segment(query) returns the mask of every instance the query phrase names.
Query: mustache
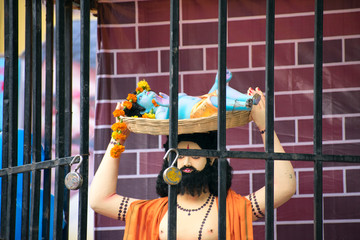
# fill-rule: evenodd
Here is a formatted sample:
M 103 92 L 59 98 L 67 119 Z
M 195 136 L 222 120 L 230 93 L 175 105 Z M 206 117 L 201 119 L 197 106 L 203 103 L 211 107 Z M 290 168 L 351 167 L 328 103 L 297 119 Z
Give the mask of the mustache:
M 198 170 L 192 166 L 183 166 L 180 170 L 182 171 L 186 169 L 190 169 L 194 172 Z

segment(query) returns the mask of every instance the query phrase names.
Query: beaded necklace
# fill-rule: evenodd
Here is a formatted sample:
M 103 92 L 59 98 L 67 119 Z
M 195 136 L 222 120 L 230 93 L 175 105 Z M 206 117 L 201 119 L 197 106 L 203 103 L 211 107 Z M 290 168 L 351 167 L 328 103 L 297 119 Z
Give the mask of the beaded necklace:
M 198 240 L 201 240 L 202 238 L 202 234 L 203 228 L 208 217 L 211 211 L 211 209 L 215 199 L 215 196 L 211 194 L 210 194 L 208 198 L 204 204 L 200 207 L 196 209 L 188 209 L 182 208 L 178 203 L 177 206 L 178 208 L 183 211 L 188 212 L 189 217 L 190 216 L 192 211 L 193 212 L 198 211 L 205 207 L 209 202 L 210 200 L 210 204 L 208 209 L 203 219 L 200 227 L 198 236 Z
M 188 216 L 192 215 L 191 214 L 191 212 L 195 212 L 200 210 L 206 206 L 210 200 L 210 199 L 212 195 L 213 194 L 210 194 L 206 201 L 203 205 L 198 208 L 194 209 L 187 209 L 182 207 L 178 204 L 177 203 L 177 208 L 183 211 L 188 212 Z

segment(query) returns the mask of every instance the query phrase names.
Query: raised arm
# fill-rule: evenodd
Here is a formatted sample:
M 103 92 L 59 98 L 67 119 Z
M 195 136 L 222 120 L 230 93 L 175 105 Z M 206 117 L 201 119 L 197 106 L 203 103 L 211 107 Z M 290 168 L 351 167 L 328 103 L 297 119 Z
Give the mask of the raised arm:
M 280 206 L 290 199 L 293 195 L 295 193 L 296 183 L 294 171 L 292 165 L 290 161 L 278 160 L 274 160 L 274 209 Z M 257 93 L 261 95 L 261 100 L 257 106 L 254 106 L 251 112 L 251 116 L 256 125 L 261 133 L 262 139 L 265 144 L 265 132 L 263 132 L 265 129 L 265 98 L 262 92 L 256 87 L 256 90 L 250 89 L 248 91 L 250 95 Z M 253 210 L 253 221 L 263 217 L 265 212 L 265 186 L 250 195 L 246 196 L 251 202 Z M 274 152 L 281 153 L 285 152 L 275 132 L 274 133 Z
M 137 199 L 127 197 L 116 194 L 116 189 L 118 178 L 118 172 L 120 160 L 120 155 L 117 159 L 110 156 L 110 151 L 116 143 L 115 139 L 111 139 L 100 165 L 92 181 L 89 192 L 89 202 L 92 209 L 96 212 L 105 216 L 121 220 L 125 220 L 127 210 L 131 203 Z M 119 109 L 121 108 L 121 104 L 118 104 L 116 108 Z M 129 136 L 129 131 L 126 129 L 126 136 Z M 120 144 L 124 144 L 125 140 L 120 140 Z

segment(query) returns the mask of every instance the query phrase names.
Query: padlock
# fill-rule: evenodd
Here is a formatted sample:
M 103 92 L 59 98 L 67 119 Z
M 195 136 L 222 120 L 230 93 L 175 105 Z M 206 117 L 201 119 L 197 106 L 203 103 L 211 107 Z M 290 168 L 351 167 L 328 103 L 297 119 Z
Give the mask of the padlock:
M 182 174 L 180 170 L 176 167 L 174 166 L 177 161 L 179 154 L 179 153 L 176 149 L 172 148 L 168 150 L 164 157 L 164 161 L 165 160 L 167 159 L 169 163 L 169 159 L 168 156 L 171 151 L 174 151 L 176 154 L 176 156 L 170 167 L 169 167 L 165 170 L 163 174 L 163 178 L 166 183 L 170 185 L 176 185 L 180 182 L 182 178 Z
M 78 155 L 74 157 L 69 165 L 71 170 L 71 166 L 76 162 L 74 161 L 78 158 L 80 158 L 79 164 L 78 165 L 75 169 L 74 172 L 70 172 L 66 175 L 65 180 L 65 185 L 67 189 L 71 190 L 75 190 L 79 189 L 82 185 L 83 181 L 83 179 L 80 173 L 77 172 L 81 164 L 83 159 L 81 155 Z

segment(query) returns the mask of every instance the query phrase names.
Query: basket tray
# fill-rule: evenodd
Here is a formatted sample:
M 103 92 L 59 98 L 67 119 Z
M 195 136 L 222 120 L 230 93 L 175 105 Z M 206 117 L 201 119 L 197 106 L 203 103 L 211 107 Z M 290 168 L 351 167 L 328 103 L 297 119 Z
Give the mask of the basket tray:
M 123 121 L 126 123 L 128 128 L 131 132 L 138 133 L 154 135 L 169 135 L 169 120 L 164 120 L 144 118 L 140 118 L 122 117 Z M 178 120 L 178 134 L 182 134 L 200 132 L 206 132 L 210 131 L 217 130 L 217 115 L 215 116 L 199 118 Z M 233 111 L 229 112 L 226 112 L 226 129 L 245 125 L 251 121 L 250 116 L 250 111 Z

